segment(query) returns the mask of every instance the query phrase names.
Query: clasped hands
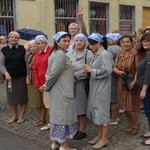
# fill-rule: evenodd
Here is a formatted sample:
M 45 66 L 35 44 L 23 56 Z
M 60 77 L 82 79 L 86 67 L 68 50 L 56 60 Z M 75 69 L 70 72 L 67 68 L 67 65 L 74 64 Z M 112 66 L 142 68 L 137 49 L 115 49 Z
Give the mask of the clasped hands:
M 86 73 L 90 73 L 92 71 L 92 67 L 90 65 L 86 64 L 85 63 L 83 71 Z

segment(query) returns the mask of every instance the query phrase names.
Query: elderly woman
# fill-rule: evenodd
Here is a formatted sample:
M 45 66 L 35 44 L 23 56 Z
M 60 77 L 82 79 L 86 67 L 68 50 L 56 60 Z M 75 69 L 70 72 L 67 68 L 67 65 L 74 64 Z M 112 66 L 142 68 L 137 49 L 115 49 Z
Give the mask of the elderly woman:
M 20 36 L 17 32 L 13 31 L 11 32 L 10 32 L 8 36 L 9 38 L 9 44 L 1 50 L 0 55 L 0 69 L 5 76 L 6 82 L 7 80 L 6 85 L 7 95 L 8 103 L 10 106 L 10 108 L 12 116 L 8 123 L 12 123 L 16 121 L 17 121 L 18 124 L 23 122 L 25 121 L 25 117 L 26 107 L 28 101 L 27 90 L 26 79 L 27 71 L 25 59 L 25 50 L 23 46 L 18 44 Z M 19 118 L 18 120 L 17 111 L 17 106 L 20 105 L 20 111 Z M 9 87 L 11 89 L 8 89 L 8 85 Z
M 116 125 L 118 124 L 119 116 L 119 112 L 118 97 L 118 89 L 117 91 L 118 83 L 118 76 L 113 72 L 112 71 L 111 78 L 111 116 L 110 125 Z M 119 33 L 108 33 L 106 36 L 108 44 L 109 45 L 107 51 L 110 55 L 112 60 L 113 65 L 114 65 L 117 54 L 121 51 L 121 49 L 117 44 L 117 43 L 121 36 Z
M 87 117 L 93 121 L 98 127 L 98 133 L 93 139 L 88 142 L 93 145 L 92 148 L 95 149 L 99 149 L 107 145 L 108 141 L 107 137 L 109 124 L 110 118 L 110 113 L 111 85 L 111 80 L 112 64 L 111 62 L 109 53 L 104 49 L 102 45 L 103 39 L 101 35 L 97 33 L 93 33 L 88 37 L 89 47 L 93 53 L 93 57 L 90 65 L 86 64 L 84 69 L 86 73 L 90 73 L 90 88 L 88 106 Z
M 37 88 L 35 87 L 34 82 L 34 63 L 35 55 L 37 52 L 38 51 L 37 46 L 35 40 L 30 40 L 28 44 L 29 44 L 30 55 L 28 55 L 27 64 L 27 72 L 28 72 L 26 81 L 28 85 L 28 93 L 29 101 L 32 107 L 36 108 L 39 115 L 39 119 L 40 118 L 38 121 L 34 121 L 34 123 L 35 125 L 39 123 L 39 120 L 44 120 L 46 117 L 45 111 L 45 107 L 43 103 L 43 95 L 41 91 Z
M 117 56 L 114 67 L 114 72 L 118 75 L 119 79 L 118 85 L 119 85 L 118 89 L 118 93 L 119 105 L 120 109 L 124 110 L 128 121 L 128 127 L 126 131 L 127 135 L 128 134 L 134 135 L 138 133 L 139 127 L 137 116 L 138 100 L 138 93 L 135 87 L 136 83 L 136 75 L 137 59 L 136 51 L 133 48 L 132 41 L 132 37 L 128 35 L 126 35 L 121 38 L 122 50 Z
M 67 55 L 70 59 L 73 65 L 74 69 L 75 84 L 75 91 L 74 96 L 75 94 L 76 107 L 78 118 L 78 130 L 75 136 L 74 137 L 75 140 L 79 140 L 86 137 L 86 124 L 87 120 L 86 116 L 87 108 L 87 103 L 88 93 L 86 93 L 86 85 L 89 80 L 87 75 L 88 74 L 83 71 L 84 70 L 84 66 L 85 64 L 89 64 L 92 57 L 92 52 L 85 47 L 86 45 L 87 39 L 85 35 L 80 33 L 74 37 L 75 47 L 74 49 L 70 50 L 67 54 Z
M 35 86 L 39 89 L 45 82 L 46 81 L 45 79 L 45 75 L 47 70 L 48 64 L 48 58 L 50 55 L 52 51 L 50 46 L 48 44 L 48 39 L 43 35 L 38 35 L 37 37 L 36 35 L 35 41 L 37 45 L 38 52 L 35 54 L 34 67 L 33 65 L 34 69 L 34 82 Z M 37 122 L 36 126 L 40 126 L 45 124 L 46 122 L 46 113 L 48 108 L 49 110 L 50 106 L 48 99 L 48 93 L 44 92 L 43 95 L 43 102 L 45 106 L 45 107 L 41 108 L 43 109 L 41 113 L 41 117 L 42 116 L 38 122 Z M 49 123 L 46 127 L 47 130 L 50 126 Z M 41 119 L 42 117 L 42 121 Z
M 143 135 L 142 137 L 146 138 L 150 138 L 150 37 L 150 33 L 145 33 L 142 37 L 141 41 L 142 45 L 142 50 L 143 48 L 146 52 L 146 55 L 144 59 L 143 60 L 139 62 L 138 66 L 137 75 L 137 83 L 139 86 L 141 90 L 140 95 L 140 97 L 143 101 L 145 113 L 148 119 L 149 131 L 149 132 Z M 145 145 L 150 146 L 150 139 L 147 140 L 143 142 L 141 142 Z M 144 54 L 144 51 L 143 52 Z
M 65 51 L 68 48 L 70 40 L 70 35 L 66 32 L 61 31 L 61 32 L 56 33 L 54 37 L 53 36 L 54 41 L 53 52 L 49 58 L 48 63 L 48 69 L 46 75 L 46 82 L 41 88 L 41 90 L 49 91 L 50 97 L 50 102 L 51 106 L 50 113 L 51 122 L 50 135 L 51 140 L 53 141 L 51 149 L 54 150 L 59 147 L 59 150 L 76 150 L 71 148 L 70 147 L 68 143 L 68 139 L 73 138 L 73 137 L 76 133 L 76 121 L 77 121 L 75 108 L 75 104 L 73 91 L 74 83 L 74 72 L 73 67 L 69 58 L 66 56 Z

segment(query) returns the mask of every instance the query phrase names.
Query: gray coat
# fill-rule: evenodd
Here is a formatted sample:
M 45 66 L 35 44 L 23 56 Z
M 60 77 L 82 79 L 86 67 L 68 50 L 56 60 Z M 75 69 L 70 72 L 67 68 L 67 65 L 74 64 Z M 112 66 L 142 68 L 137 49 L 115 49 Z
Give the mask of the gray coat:
M 111 84 L 111 80 L 112 64 L 110 58 L 110 54 L 102 47 L 94 54 L 93 59 L 91 65 L 92 66 L 92 70 L 90 76 L 90 89 L 88 105 L 87 117 L 90 119 L 92 119 L 93 122 L 98 125 L 107 124 L 109 123 L 110 115 L 110 108 Z
M 87 110 L 87 105 L 88 99 L 87 94 L 85 90 L 85 79 L 87 78 L 87 74 L 83 71 L 85 63 L 89 64 L 91 60 L 93 55 L 91 51 L 86 49 L 87 48 L 85 48 L 82 53 L 78 54 L 76 53 L 76 49 L 71 49 L 67 54 L 67 55 L 70 59 L 74 68 L 74 75 L 77 80 L 76 80 L 74 89 L 76 90 L 74 90 L 76 105 L 77 115 L 81 115 L 86 114 Z
M 111 78 L 111 103 L 113 104 L 118 102 L 118 75 L 113 72 L 112 71 Z M 117 45 L 112 45 L 108 47 L 107 51 L 110 55 L 112 62 L 112 63 L 114 67 L 115 60 L 117 56 L 117 55 L 121 50 L 121 48 Z
M 69 59 L 66 55 L 63 50 L 59 49 L 60 50 L 53 51 L 53 52 L 49 58 L 48 61 L 48 69 L 46 75 L 46 82 L 44 86 L 46 91 L 49 91 L 50 97 L 50 119 L 51 123 L 62 125 L 69 125 L 73 124 L 77 121 L 75 107 L 74 96 L 73 92 L 74 82 L 73 72 L 74 73 L 73 67 Z

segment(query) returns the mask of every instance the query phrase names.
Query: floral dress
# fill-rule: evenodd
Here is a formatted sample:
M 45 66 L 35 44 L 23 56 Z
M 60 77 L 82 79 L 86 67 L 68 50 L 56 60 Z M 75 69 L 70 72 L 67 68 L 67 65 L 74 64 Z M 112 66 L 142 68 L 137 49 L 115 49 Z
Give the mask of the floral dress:
M 122 71 L 126 72 L 130 78 L 134 79 L 135 73 L 136 73 L 136 69 L 138 61 L 137 57 L 136 52 L 135 50 L 132 50 L 128 53 L 126 53 L 123 49 L 118 55 L 116 59 L 114 67 L 115 67 Z M 128 90 L 126 89 L 124 85 L 124 78 L 119 76 L 118 89 L 118 97 L 120 109 L 122 109 L 126 111 L 137 111 L 138 101 L 138 94 L 136 93 L 132 93 Z

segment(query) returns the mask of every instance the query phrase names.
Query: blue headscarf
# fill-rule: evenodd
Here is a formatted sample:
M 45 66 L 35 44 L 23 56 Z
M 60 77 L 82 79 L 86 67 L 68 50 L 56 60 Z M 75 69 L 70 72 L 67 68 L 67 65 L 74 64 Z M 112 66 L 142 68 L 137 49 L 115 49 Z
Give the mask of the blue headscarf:
M 98 33 L 92 33 L 89 37 L 88 35 L 88 39 L 91 39 L 99 43 L 102 43 L 103 41 L 103 36 Z
M 87 39 L 87 38 L 84 34 L 80 33 L 78 34 L 74 37 L 74 40 L 79 39 L 84 40 L 86 43 Z
M 118 33 L 107 33 L 106 36 L 108 42 L 110 40 L 117 41 L 121 38 L 121 35 Z
M 53 37 L 54 42 L 56 42 L 56 44 L 63 35 L 68 35 L 68 33 L 63 31 L 59 31 L 61 32 L 57 32 Z

